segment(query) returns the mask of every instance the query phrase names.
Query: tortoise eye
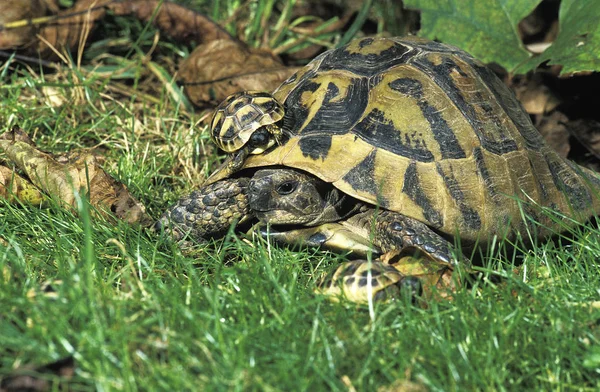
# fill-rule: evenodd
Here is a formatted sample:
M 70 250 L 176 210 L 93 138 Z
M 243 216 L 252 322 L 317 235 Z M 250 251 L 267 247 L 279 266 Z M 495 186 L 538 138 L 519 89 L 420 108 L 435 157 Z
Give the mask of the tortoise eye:
M 297 181 L 286 181 L 278 186 L 277 189 L 277 193 L 281 195 L 286 195 L 290 194 L 296 190 L 298 183 Z

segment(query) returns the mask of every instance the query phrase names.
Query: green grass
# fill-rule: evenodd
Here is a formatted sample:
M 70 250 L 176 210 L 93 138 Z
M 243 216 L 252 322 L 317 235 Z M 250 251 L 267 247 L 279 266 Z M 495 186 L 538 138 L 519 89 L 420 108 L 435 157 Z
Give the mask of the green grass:
M 433 303 L 429 309 L 418 309 L 401 301 L 376 305 L 374 321 L 370 319 L 367 309 L 350 304 L 333 304 L 311 293 L 316 278 L 340 262 L 334 256 L 269 247 L 261 240 L 251 244 L 230 239 L 207 248 L 195 257 L 185 257 L 168 244 L 147 233 L 123 225 L 113 226 L 97 220 L 91 224 L 59 209 L 40 210 L 4 207 L 2 234 L 8 243 L 2 250 L 0 269 L 3 273 L 0 293 L 1 371 L 5 374 L 18 364 L 49 362 L 72 354 L 77 362 L 77 381 L 82 387 L 132 390 L 175 389 L 306 390 L 347 389 L 342 380 L 346 376 L 357 390 L 371 390 L 407 377 L 434 390 L 497 390 L 504 389 L 559 390 L 598 388 L 598 321 L 600 310 L 589 302 L 597 299 L 600 280 L 595 260 L 600 252 L 598 240 L 581 239 L 581 244 L 560 248 L 548 244 L 531 252 L 516 275 L 508 262 L 494 266 L 494 271 L 508 275 L 499 285 L 481 280 L 473 290 L 459 290 L 453 302 Z M 60 278 L 55 298 L 40 294 L 40 283 Z M 597 238 L 599 232 L 589 229 L 588 234 Z
M 40 365 L 73 355 L 77 370 L 70 386 L 76 390 L 373 390 L 384 387 L 408 388 L 407 380 L 430 390 L 597 390 L 600 386 L 600 311 L 599 230 L 590 226 L 562 244 L 547 242 L 527 251 L 520 263 L 496 253 L 484 260 L 482 276 L 470 289 L 459 290 L 452 302 L 432 303 L 429 309 L 420 309 L 402 301 L 376 305 L 372 319 L 367 308 L 346 303 L 334 304 L 312 293 L 317 279 L 340 264 L 344 257 L 315 251 L 298 252 L 273 246 L 260 239 L 242 240 L 233 236 L 196 249 L 194 255 L 183 255 L 176 247 L 147 230 L 90 218 L 84 202 L 76 213 L 53 206 L 42 209 L 0 203 L 0 378 L 27 364 Z M 205 129 L 194 127 L 203 112 L 190 114 L 177 108 L 173 99 L 159 83 L 153 95 L 161 101 L 158 105 L 130 95 L 108 94 L 105 87 L 113 81 L 97 74 L 68 68 L 42 76 L 19 65 L 8 71 L 4 62 L 0 75 L 2 132 L 18 125 L 34 137 L 39 148 L 56 153 L 91 147 L 106 158 L 104 168 L 127 185 L 155 218 L 181 195 L 198 185 L 218 161 Z M 135 83 L 153 79 L 142 58 L 133 52 L 127 60 L 136 64 Z M 152 34 L 145 40 L 119 38 L 124 52 L 134 45 L 142 54 L 152 43 Z M 67 103 L 53 108 L 43 93 L 52 86 Z M 206 10 L 221 15 L 236 8 L 222 0 Z M 173 50 L 174 44 L 167 43 L 157 52 L 174 58 L 188 49 Z M 42 284 L 56 281 L 53 295 L 43 295 Z M 143 28 L 130 22 L 133 35 Z M 112 26 L 128 23 L 118 18 Z

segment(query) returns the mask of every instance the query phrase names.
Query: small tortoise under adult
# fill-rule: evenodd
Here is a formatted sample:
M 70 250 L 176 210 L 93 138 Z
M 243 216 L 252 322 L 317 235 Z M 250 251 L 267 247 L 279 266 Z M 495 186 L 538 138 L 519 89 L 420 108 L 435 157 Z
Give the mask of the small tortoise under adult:
M 255 218 L 272 225 L 296 225 L 273 233 L 277 240 L 351 250 L 360 255 L 370 252 L 381 254 L 411 249 L 449 269 L 464 258 L 457 256 L 453 241 L 458 237 L 462 246 L 486 247 L 496 238 L 514 239 L 517 235 L 532 232 L 542 239 L 577 221 L 583 221 L 600 211 L 600 179 L 595 173 L 558 156 L 544 141 L 510 90 L 484 65 L 456 47 L 414 37 L 397 38 L 364 38 L 322 54 L 281 85 L 273 94 L 245 92 L 230 97 L 217 110 L 211 127 L 214 141 L 231 154 L 222 167 L 211 176 L 203 187 L 177 202 L 159 221 L 177 240 L 185 235 L 201 238 L 226 230 L 234 221 Z M 346 285 L 353 298 L 371 298 L 406 281 L 406 276 L 386 263 L 361 261 L 342 265 L 325 286 Z M 385 279 L 361 279 L 368 276 Z

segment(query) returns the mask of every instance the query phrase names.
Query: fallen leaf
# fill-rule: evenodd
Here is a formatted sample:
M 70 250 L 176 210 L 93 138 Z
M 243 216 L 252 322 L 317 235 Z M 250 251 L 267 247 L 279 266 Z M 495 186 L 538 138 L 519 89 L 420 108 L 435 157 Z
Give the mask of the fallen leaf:
M 561 102 L 561 101 L 543 81 L 542 76 L 543 75 L 533 74 L 511 80 L 510 86 L 514 91 L 517 98 L 522 104 L 527 113 L 534 115 L 545 114 L 550 112 L 556 108 Z
M 171 2 L 165 2 L 161 0 L 152 1 L 144 0 L 130 1 L 124 2 L 115 2 L 106 6 L 114 13 L 120 16 L 133 15 L 137 18 L 146 22 L 151 21 L 154 25 L 173 38 L 185 42 L 195 41 L 197 43 L 202 43 L 220 39 L 236 40 L 218 24 L 206 16 L 193 10 Z
M 559 111 L 555 111 L 550 114 L 540 116 L 535 125 L 544 138 L 547 144 L 555 150 L 561 157 L 566 158 L 570 151 L 571 147 L 569 142 L 570 134 L 567 125 L 568 119 L 566 115 Z
M 141 20 L 151 22 L 168 35 L 176 39 L 187 42 L 195 42 L 199 44 L 189 57 L 180 64 L 180 75 L 185 85 L 185 90 L 193 103 L 201 106 L 217 104 L 234 92 L 246 90 L 272 91 L 299 68 L 286 68 L 277 56 L 268 50 L 249 48 L 243 43 L 230 35 L 220 26 L 209 18 L 188 8 L 170 2 L 140 0 L 123 2 L 116 2 L 112 0 L 79 0 L 70 8 L 32 24 L 26 22 L 31 18 L 44 15 L 48 7 L 36 6 L 41 0 L 2 0 L 10 3 L 2 3 L 7 15 L 3 20 L 0 16 L 0 23 L 4 29 L 0 31 L 0 49 L 23 49 L 24 53 L 37 54 L 44 60 L 52 60 L 66 49 L 73 51 L 82 49 L 89 34 L 93 31 L 95 24 L 105 16 L 107 10 L 118 16 L 132 15 Z M 21 18 L 22 28 L 5 24 Z M 52 102 L 56 105 L 60 105 L 60 101 Z
M 24 48 L 32 46 L 37 40 L 36 35 L 39 27 L 27 22 L 33 18 L 44 16 L 47 9 L 45 2 L 41 0 L 2 0 L 0 3 L 0 49 Z M 11 28 L 6 28 L 14 22 L 22 21 L 22 23 L 18 24 Z
M 581 144 L 597 158 L 600 159 L 600 122 L 592 119 L 577 119 L 579 120 L 568 121 L 567 126 L 568 130 L 579 140 Z
M 11 202 L 19 201 L 19 202 L 36 206 L 41 206 L 46 198 L 42 192 L 30 182 L 9 168 L 4 166 L 0 166 L 0 197 Z
M 106 15 L 106 11 L 110 10 L 114 15 L 123 16 L 131 15 L 143 21 L 151 22 L 167 34 L 176 39 L 187 42 L 194 41 L 200 43 L 218 39 L 227 39 L 234 40 L 223 28 L 209 18 L 188 8 L 173 3 L 160 1 L 136 0 L 123 2 L 111 0 L 79 0 L 70 8 L 56 13 L 58 8 L 52 0 L 2 0 L 0 7 L 0 49 L 23 49 L 24 53 L 39 54 L 42 59 L 52 59 L 65 48 L 74 51 L 83 47 L 86 39 L 94 28 L 96 23 Z M 47 18 L 30 23 L 30 19 L 45 16 L 48 10 L 55 12 Z
M 36 367 L 28 365 L 16 369 L 7 375 L 0 378 L 0 392 L 24 391 L 37 392 L 42 392 L 56 390 L 68 390 L 68 384 L 75 372 L 75 362 L 73 357 L 70 356 L 45 365 Z
M 569 141 L 570 134 L 565 124 L 568 120 L 568 117 L 557 109 L 562 102 L 560 98 L 548 87 L 542 74 L 528 74 L 528 75 L 511 79 L 508 84 L 514 91 L 517 98 L 521 103 L 526 111 L 531 116 L 535 126 L 542 135 L 547 143 L 551 147 L 562 157 L 567 157 L 571 147 Z
M 28 142 L 23 140 L 23 132 L 11 131 L 0 136 L 0 147 L 10 161 L 26 174 L 31 183 L 62 204 L 75 208 L 77 204 L 76 192 L 88 195 L 91 204 L 104 216 L 109 217 L 111 212 L 118 218 L 130 223 L 138 223 L 145 226 L 151 224 L 152 220 L 145 212 L 145 207 L 134 198 L 123 184 L 115 180 L 102 169 L 93 154 L 72 155 L 67 163 L 60 163 L 49 154 L 40 151 Z
M 200 106 L 216 105 L 233 93 L 246 90 L 263 91 L 272 91 L 300 68 L 284 66 L 280 59 L 269 51 L 262 49 L 249 48 L 237 41 L 226 39 L 213 41 L 197 46 L 187 59 L 181 61 L 179 73 L 185 87 L 185 92 L 193 103 Z

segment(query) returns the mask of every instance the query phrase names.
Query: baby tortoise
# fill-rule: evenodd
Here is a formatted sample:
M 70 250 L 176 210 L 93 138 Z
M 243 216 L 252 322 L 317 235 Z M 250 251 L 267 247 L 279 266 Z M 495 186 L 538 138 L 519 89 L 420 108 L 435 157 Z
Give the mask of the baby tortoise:
M 230 96 L 216 108 L 211 124 L 211 137 L 215 144 L 224 151 L 232 154 L 229 164 L 231 172 L 239 170 L 248 154 L 260 154 L 273 145 L 279 138 L 281 134 L 280 127 L 275 125 L 283 118 L 284 110 L 281 104 L 275 100 L 267 93 L 253 91 L 251 92 L 241 92 Z

